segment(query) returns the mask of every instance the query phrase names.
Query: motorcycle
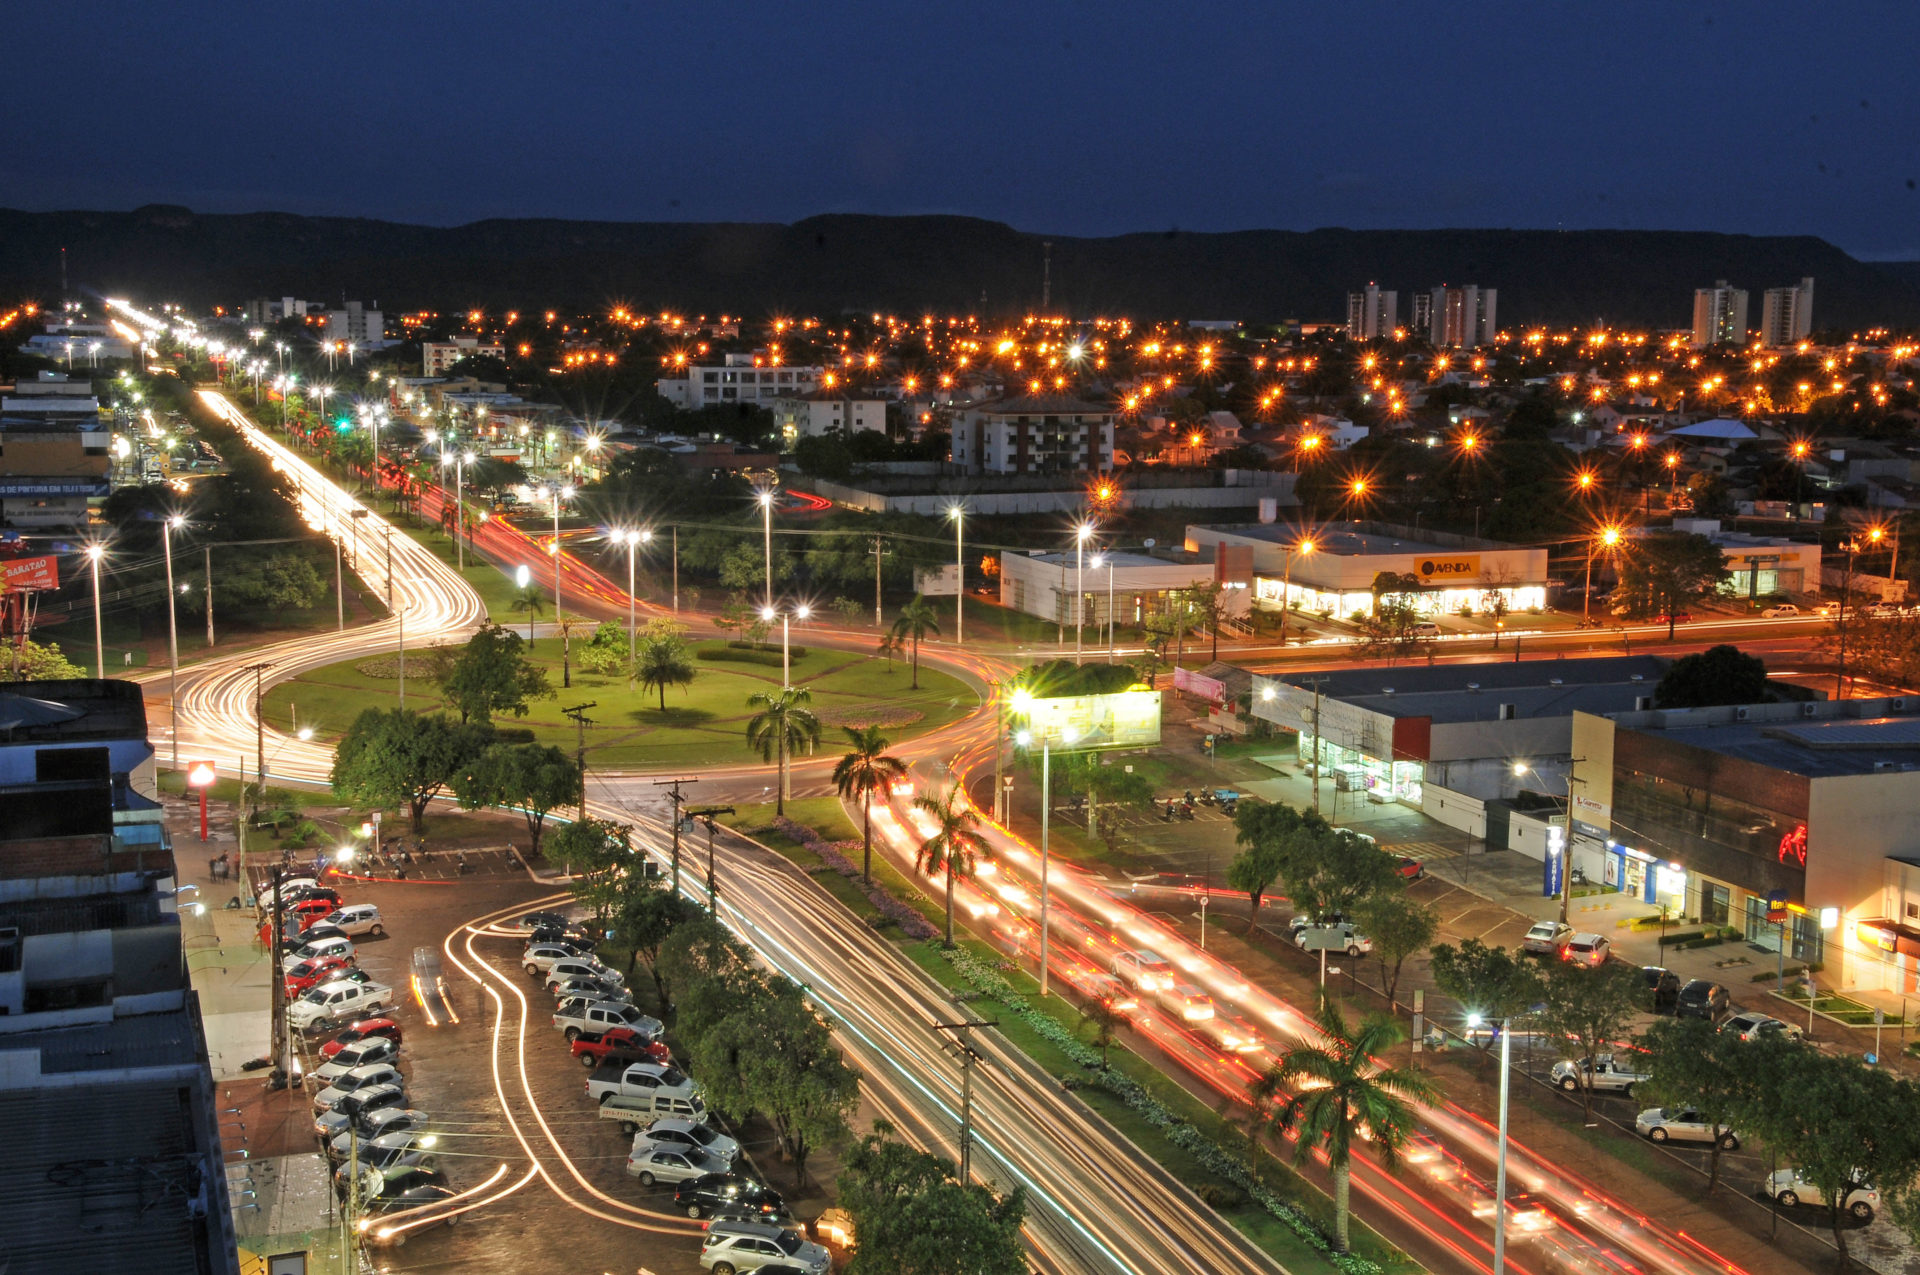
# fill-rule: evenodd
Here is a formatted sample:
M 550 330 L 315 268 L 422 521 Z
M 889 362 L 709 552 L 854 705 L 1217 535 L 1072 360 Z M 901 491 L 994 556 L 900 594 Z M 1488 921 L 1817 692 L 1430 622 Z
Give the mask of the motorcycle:
M 1195 818 L 1195 806 L 1190 800 L 1183 803 L 1180 808 L 1180 812 L 1181 816 L 1184 820 L 1191 821 Z
M 1200 803 L 1206 805 L 1211 806 L 1217 804 L 1218 800 L 1212 790 L 1202 790 L 1199 799 Z

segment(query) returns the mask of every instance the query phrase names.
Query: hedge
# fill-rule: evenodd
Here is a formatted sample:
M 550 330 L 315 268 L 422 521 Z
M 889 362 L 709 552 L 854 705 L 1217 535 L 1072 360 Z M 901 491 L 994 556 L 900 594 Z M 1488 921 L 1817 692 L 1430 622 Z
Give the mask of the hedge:
M 748 649 L 702 647 L 696 650 L 696 658 L 705 661 L 722 661 L 748 663 L 773 667 L 782 667 L 783 658 L 777 653 Z

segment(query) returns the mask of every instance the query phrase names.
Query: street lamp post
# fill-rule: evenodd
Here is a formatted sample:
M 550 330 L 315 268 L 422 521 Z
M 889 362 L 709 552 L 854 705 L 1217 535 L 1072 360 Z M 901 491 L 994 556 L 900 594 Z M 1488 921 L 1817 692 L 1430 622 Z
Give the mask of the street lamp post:
M 570 672 L 567 659 L 569 645 L 563 619 L 560 526 L 561 502 L 574 494 L 572 486 L 555 486 L 549 488 L 552 500 L 554 534 L 553 545 L 556 621 L 563 643 L 563 685 L 570 686 Z
M 1296 557 L 1310 554 L 1316 550 L 1316 543 L 1310 538 L 1302 538 L 1289 550 L 1286 564 L 1283 574 L 1283 587 L 1280 601 L 1281 617 L 1279 644 L 1284 647 L 1286 639 L 1287 614 L 1290 607 L 1290 582 L 1291 570 Z
M 1573 766 L 1586 761 L 1586 757 L 1572 757 L 1569 762 L 1569 773 L 1566 779 L 1566 823 L 1559 848 L 1549 843 L 1548 854 L 1558 856 L 1559 864 L 1558 897 L 1560 923 L 1567 924 L 1570 908 L 1570 897 L 1572 820 L 1571 785 L 1575 782 L 1585 782 L 1575 778 L 1571 772 Z M 1512 771 L 1516 778 L 1532 773 L 1540 776 L 1541 772 L 1533 771 L 1526 761 L 1513 762 Z
M 104 667 L 104 653 L 99 572 L 101 559 L 104 553 L 104 547 L 96 543 L 86 547 L 86 554 L 90 561 L 94 602 L 94 623 L 96 642 L 96 675 L 101 680 L 105 680 Z
M 1114 619 L 1114 574 L 1113 551 L 1095 554 L 1093 565 L 1097 572 L 1104 565 L 1108 575 L 1108 590 L 1106 624 L 1109 649 L 1108 654 L 1108 663 L 1114 663 L 1116 657 Z
M 782 624 L 783 689 L 790 687 L 790 669 L 789 650 L 790 620 L 795 619 L 805 620 L 810 617 L 811 607 L 803 603 L 789 610 L 775 612 L 775 608 L 769 606 L 762 609 L 761 613 L 762 619 L 770 623 L 777 615 Z
M 956 539 L 956 619 L 955 640 L 957 646 L 963 644 L 964 560 L 963 534 L 964 506 L 957 504 L 949 508 L 949 516 L 954 520 Z
M 178 514 L 162 520 L 163 550 L 165 558 L 165 575 L 169 604 L 169 712 L 172 741 L 172 763 L 175 770 L 179 770 L 179 750 L 177 708 L 177 682 L 178 658 L 176 616 L 176 597 L 174 584 L 170 535 L 173 529 L 184 526 L 186 520 Z
M 772 609 L 771 540 L 771 513 L 773 502 L 773 492 L 769 489 L 761 489 L 757 498 L 763 510 L 763 526 L 765 546 L 765 592 L 764 609 Z
M 1506 1223 L 1505 1202 L 1506 1198 L 1511 1054 L 1510 1021 L 1506 1019 L 1492 1020 L 1475 1013 L 1468 1016 L 1468 1025 L 1474 1028 L 1497 1020 L 1501 1043 L 1500 1074 L 1498 1104 L 1498 1148 L 1494 1210 L 1494 1238 L 1492 1275 L 1505 1275 Z
M 1093 526 L 1084 520 L 1075 529 L 1076 551 L 1076 664 L 1082 663 L 1085 602 L 1084 577 L 1086 543 L 1093 533 Z
M 1621 539 L 1621 530 L 1615 526 L 1607 526 L 1595 537 L 1589 537 L 1589 550 L 1586 573 L 1586 593 L 1583 603 L 1583 622 L 1590 618 L 1592 575 L 1595 552 L 1597 545 L 1603 545 L 1609 549 L 1617 547 Z

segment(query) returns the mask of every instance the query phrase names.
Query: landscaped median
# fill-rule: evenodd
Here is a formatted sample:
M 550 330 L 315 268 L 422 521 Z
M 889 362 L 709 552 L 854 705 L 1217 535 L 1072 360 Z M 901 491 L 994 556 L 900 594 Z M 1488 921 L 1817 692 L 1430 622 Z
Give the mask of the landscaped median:
M 983 942 L 962 939 L 952 950 L 938 944 L 939 906 L 889 863 L 876 857 L 871 886 L 860 881 L 861 842 L 856 838 L 826 839 L 807 824 L 760 809 L 742 809 L 730 822 L 796 864 L 962 1001 L 994 1001 L 1001 1034 L 1207 1202 L 1229 1222 L 1290 1270 L 1323 1269 L 1356 1275 L 1418 1270 L 1418 1266 L 1365 1227 L 1354 1224 L 1354 1253 L 1333 1253 L 1331 1202 L 1270 1156 L 1257 1175 L 1248 1168 L 1245 1140 L 1221 1117 L 1146 1059 L 1116 1045 L 1103 1068 L 1099 1053 L 1080 1040 L 1078 1008 L 1057 996 L 1040 998 L 1033 980 Z M 789 810 L 841 834 L 852 830 L 835 801 L 788 802 Z

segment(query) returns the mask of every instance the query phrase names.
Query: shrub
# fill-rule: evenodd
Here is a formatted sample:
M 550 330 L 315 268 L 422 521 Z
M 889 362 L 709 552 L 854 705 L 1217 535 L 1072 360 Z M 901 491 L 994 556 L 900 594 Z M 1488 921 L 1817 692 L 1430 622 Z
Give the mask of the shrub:
M 730 646 L 721 648 L 703 647 L 696 651 L 696 658 L 703 661 L 720 661 L 745 663 L 780 668 L 783 662 L 779 653 L 752 649 L 737 649 Z
M 1217 1183 L 1203 1183 L 1196 1190 L 1197 1196 L 1205 1203 L 1218 1210 L 1234 1210 L 1244 1207 L 1247 1202 L 1246 1193 L 1238 1188 L 1230 1185 Z
M 729 641 L 726 645 L 728 649 L 774 653 L 780 650 L 769 642 L 758 643 L 745 640 L 736 639 Z M 808 653 L 807 648 L 797 645 L 789 645 L 788 654 L 793 661 L 804 658 Z

